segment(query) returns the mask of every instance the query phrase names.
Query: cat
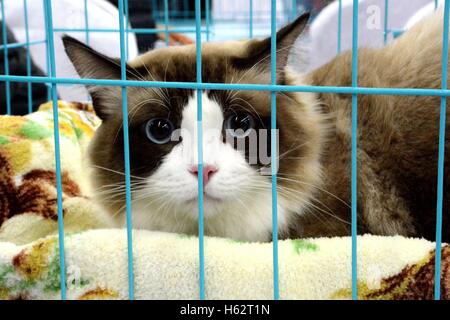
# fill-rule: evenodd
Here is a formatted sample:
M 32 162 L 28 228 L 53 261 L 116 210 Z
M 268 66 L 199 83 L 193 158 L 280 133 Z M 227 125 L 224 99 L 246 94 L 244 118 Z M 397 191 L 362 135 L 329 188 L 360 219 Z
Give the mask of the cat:
M 440 98 L 427 96 L 402 96 L 360 95 L 358 107 L 358 233 L 425 237 L 432 240 L 435 235 L 439 112 Z M 275 137 L 278 141 L 278 155 L 276 167 L 278 175 L 278 229 L 280 238 L 343 236 L 351 233 L 351 94 L 280 92 L 276 94 L 277 112 Z M 204 139 L 203 144 L 204 222 L 206 235 L 232 238 L 245 241 L 270 241 L 272 233 L 272 205 L 270 168 L 265 155 L 271 156 L 271 93 L 263 91 L 225 90 L 203 90 L 202 94 Z M 197 116 L 197 89 L 127 87 L 129 129 L 133 228 L 192 234 L 198 233 L 198 171 L 196 136 Z M 359 67 L 358 86 L 365 87 L 414 88 L 441 88 L 442 12 L 423 22 L 382 49 L 359 49 Z M 88 86 L 96 113 L 103 121 L 90 146 L 90 159 L 94 171 L 92 177 L 98 199 L 122 227 L 125 223 L 124 152 L 120 87 Z M 271 40 L 267 39 L 202 44 L 202 82 L 264 84 L 271 83 L 270 60 Z M 341 54 L 327 64 L 307 74 L 296 75 L 287 64 L 291 48 L 308 23 L 309 15 L 304 14 L 277 32 L 277 83 L 281 85 L 351 86 L 351 51 Z M 126 64 L 126 75 L 128 80 L 196 82 L 196 55 L 195 44 L 153 50 Z M 86 78 L 121 79 L 120 60 L 110 58 L 93 50 L 75 39 L 64 36 L 65 49 L 80 76 Z M 448 214 L 448 179 L 445 179 L 443 240 L 449 241 Z M 237 147 L 252 144 L 257 146 L 256 159 L 247 149 Z M 256 142 L 250 138 L 254 132 L 258 132 Z

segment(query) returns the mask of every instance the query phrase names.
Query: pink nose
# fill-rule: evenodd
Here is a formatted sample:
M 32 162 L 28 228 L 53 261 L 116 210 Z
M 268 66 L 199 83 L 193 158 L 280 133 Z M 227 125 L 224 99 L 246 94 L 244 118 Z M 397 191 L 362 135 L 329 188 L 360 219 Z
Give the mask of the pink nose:
M 217 172 L 218 170 L 215 166 L 209 165 L 204 165 L 203 168 L 203 186 L 206 186 L 213 174 Z M 197 165 L 193 165 L 189 171 L 198 177 L 198 167 Z

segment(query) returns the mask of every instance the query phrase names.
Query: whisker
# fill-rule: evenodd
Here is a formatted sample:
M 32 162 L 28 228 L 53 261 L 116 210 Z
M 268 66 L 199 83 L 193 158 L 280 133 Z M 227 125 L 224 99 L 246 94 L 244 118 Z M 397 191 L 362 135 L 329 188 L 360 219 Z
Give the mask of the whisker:
M 279 179 L 284 179 L 284 180 L 296 183 L 307 185 L 317 189 L 323 192 L 339 201 L 345 205 L 349 208 L 351 208 L 351 205 L 346 202 L 346 201 L 334 194 L 330 192 L 325 189 L 319 187 L 313 184 L 309 183 L 300 180 L 285 178 L 291 176 L 295 177 L 299 177 L 300 175 L 291 174 L 287 174 L 279 173 L 278 176 Z
M 337 216 L 331 212 L 329 212 L 315 205 L 311 202 L 302 197 L 303 198 L 300 198 L 301 201 L 309 206 L 311 206 L 314 208 L 327 215 L 334 218 L 339 221 L 346 224 L 351 225 L 351 223 Z M 290 188 L 284 187 L 280 187 L 280 189 L 286 192 L 291 195 L 296 196 L 296 193 L 301 193 L 299 194 L 304 195 L 304 193 L 302 193 L 297 190 Z M 296 198 L 293 199 L 296 200 Z
M 111 172 L 121 175 L 126 176 L 124 172 L 117 171 L 112 169 L 101 166 L 95 165 L 91 165 L 91 167 L 95 167 L 95 168 Z M 135 179 L 141 180 L 145 180 L 147 179 L 142 177 L 131 175 L 129 176 Z

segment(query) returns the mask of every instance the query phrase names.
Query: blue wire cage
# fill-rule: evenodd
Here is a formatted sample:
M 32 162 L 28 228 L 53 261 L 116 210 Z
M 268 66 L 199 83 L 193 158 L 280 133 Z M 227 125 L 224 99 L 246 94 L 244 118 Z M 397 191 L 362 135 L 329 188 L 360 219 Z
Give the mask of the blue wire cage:
M 358 298 L 357 277 L 357 128 L 358 99 L 359 95 L 382 95 L 435 96 L 440 97 L 440 109 L 436 221 L 435 299 L 440 299 L 441 249 L 446 109 L 446 97 L 450 96 L 450 92 L 447 88 L 448 52 L 448 36 L 450 0 L 445 0 L 444 11 L 442 69 L 441 89 L 387 88 L 358 87 L 358 23 L 359 1 L 353 1 L 352 59 L 352 78 L 351 87 L 308 86 L 294 86 L 278 85 L 276 81 L 276 29 L 282 24 L 295 18 L 302 10 L 307 9 L 311 1 L 294 0 L 284 1 L 268 0 L 268 10 L 264 12 L 255 11 L 255 0 L 244 0 L 240 2 L 246 9 L 241 11 L 231 19 L 224 13 L 223 18 L 212 16 L 211 0 L 180 1 L 152 0 L 152 9 L 148 14 L 158 23 L 163 25 L 165 29 L 151 28 L 130 28 L 128 23 L 129 9 L 128 0 L 118 0 L 119 18 L 119 29 L 98 29 L 90 28 L 88 19 L 89 1 L 84 0 L 85 27 L 80 29 L 55 28 L 53 22 L 52 3 L 58 0 L 34 0 L 41 1 L 45 19 L 45 38 L 31 41 L 29 32 L 27 8 L 30 0 L 23 0 L 26 42 L 8 43 L 7 26 L 8 18 L 5 14 L 6 0 L 0 0 L 3 36 L 1 48 L 4 55 L 4 73 L 0 78 L 5 87 L 6 115 L 12 114 L 14 107 L 11 102 L 11 83 L 27 83 L 28 113 L 33 111 L 32 85 L 45 84 L 48 89 L 48 98 L 53 104 L 53 110 L 58 221 L 61 299 L 66 299 L 66 274 L 64 244 L 64 226 L 62 202 L 62 190 L 57 93 L 58 86 L 73 85 L 96 85 L 121 87 L 122 93 L 122 114 L 128 114 L 127 88 L 132 87 L 175 88 L 197 90 L 198 138 L 198 195 L 199 299 L 205 299 L 205 263 L 204 242 L 202 121 L 202 91 L 207 90 L 247 90 L 271 92 L 271 122 L 272 130 L 276 129 L 277 109 L 276 100 L 277 92 L 349 93 L 352 97 L 351 194 L 352 249 L 351 247 L 352 293 L 353 300 Z M 202 81 L 202 67 L 201 42 L 220 38 L 220 28 L 214 28 L 222 23 L 229 24 L 237 22 L 242 24 L 245 31 L 242 35 L 250 38 L 267 33 L 271 35 L 271 83 L 266 85 L 260 84 L 235 84 L 207 83 Z M 128 38 L 130 33 L 141 34 L 154 34 L 165 33 L 165 44 L 169 45 L 169 34 L 174 32 L 192 35 L 196 48 L 196 82 L 181 82 L 141 81 L 126 80 L 126 60 L 129 55 Z M 89 79 L 77 79 L 57 77 L 54 35 L 58 32 L 84 32 L 87 45 L 91 34 L 98 32 L 117 32 L 120 36 L 121 80 Z M 126 197 L 126 227 L 128 243 L 128 269 L 129 299 L 134 299 L 133 244 L 129 145 L 128 128 L 128 117 L 123 117 L 124 152 Z M 278 299 L 283 296 L 279 286 L 278 272 L 277 179 L 276 167 L 272 165 L 273 277 L 273 298 Z M 46 76 L 36 76 L 32 74 L 30 47 L 45 44 L 47 65 Z M 16 48 L 25 48 L 27 53 L 26 67 L 26 75 L 10 75 L 8 51 Z M 385 0 L 384 13 L 384 38 L 386 42 L 390 33 L 398 33 L 402 30 L 390 30 L 388 24 L 389 0 Z M 338 42 L 338 53 L 341 50 L 342 14 L 342 0 L 337 0 L 339 4 L 338 26 L 336 26 Z M 272 134 L 271 149 L 277 150 L 277 140 Z M 271 156 L 273 163 L 276 163 L 277 155 L 274 151 Z M 264 26 L 271 28 L 265 31 Z M 283 10 L 277 10 L 282 5 Z

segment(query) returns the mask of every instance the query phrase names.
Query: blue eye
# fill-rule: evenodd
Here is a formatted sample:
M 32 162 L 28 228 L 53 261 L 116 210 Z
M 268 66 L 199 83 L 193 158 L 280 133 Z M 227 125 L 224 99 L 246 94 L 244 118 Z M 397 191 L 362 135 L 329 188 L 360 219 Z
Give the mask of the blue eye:
M 235 114 L 230 116 L 226 119 L 224 124 L 225 128 L 233 137 L 238 138 L 245 138 L 250 134 L 251 130 L 255 128 L 255 121 L 252 115 L 248 113 L 241 113 Z
M 148 139 L 157 144 L 163 144 L 168 143 L 171 139 L 172 134 L 174 130 L 174 125 L 170 120 L 162 118 L 153 118 L 148 121 L 145 126 L 145 131 Z

